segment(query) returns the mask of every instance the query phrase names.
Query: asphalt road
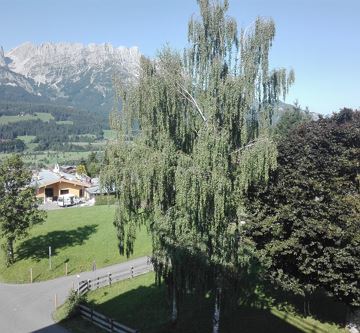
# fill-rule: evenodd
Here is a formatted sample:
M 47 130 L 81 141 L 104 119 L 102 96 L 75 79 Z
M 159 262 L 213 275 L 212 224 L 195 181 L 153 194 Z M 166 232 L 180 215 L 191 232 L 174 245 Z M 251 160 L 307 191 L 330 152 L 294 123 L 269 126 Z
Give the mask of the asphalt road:
M 85 272 L 78 274 L 81 276 L 74 275 L 43 282 L 39 282 L 31 284 L 4 284 L 0 283 L 0 333 L 28 333 L 32 332 L 41 333 L 68 333 L 68 331 L 54 323 L 51 315 L 55 308 L 55 293 L 57 296 L 57 305 L 63 304 L 70 290 L 73 286 L 76 288 L 79 281 L 88 279 L 92 279 L 109 273 L 122 272 L 130 272 L 132 265 L 134 268 L 134 273 L 139 274 L 151 270 L 151 266 L 147 265 L 147 257 L 143 257 L 100 269 L 93 272 Z

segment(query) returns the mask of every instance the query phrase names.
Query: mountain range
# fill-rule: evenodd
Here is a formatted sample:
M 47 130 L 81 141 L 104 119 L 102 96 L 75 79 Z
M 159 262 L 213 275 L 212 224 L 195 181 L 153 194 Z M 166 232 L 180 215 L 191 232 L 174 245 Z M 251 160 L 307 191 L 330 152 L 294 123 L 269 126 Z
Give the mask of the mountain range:
M 140 53 L 137 47 L 128 48 L 124 47 L 114 47 L 109 43 L 84 45 L 79 43 L 45 43 L 38 45 L 27 42 L 7 52 L 0 46 L 0 100 L 35 102 L 51 102 L 58 104 L 70 105 L 82 109 L 97 111 L 99 110 L 109 112 L 114 104 L 114 90 L 113 83 L 114 77 L 126 84 L 137 78 L 139 70 Z

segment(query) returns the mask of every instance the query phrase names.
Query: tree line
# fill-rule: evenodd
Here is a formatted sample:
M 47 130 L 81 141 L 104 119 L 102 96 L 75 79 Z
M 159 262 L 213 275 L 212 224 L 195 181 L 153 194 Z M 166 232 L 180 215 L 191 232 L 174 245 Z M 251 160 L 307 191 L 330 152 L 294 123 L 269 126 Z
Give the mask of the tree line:
M 27 135 L 36 136 L 33 142 L 38 144 L 36 150 L 41 151 L 45 150 L 68 151 L 79 151 L 88 149 L 78 145 L 70 144 L 70 142 L 78 141 L 82 141 L 81 135 L 89 134 L 93 136 L 93 139 L 86 138 L 83 140 L 89 142 L 103 138 L 103 130 L 108 128 L 108 117 L 96 113 L 81 111 L 71 108 L 59 106 L 23 103 L 6 103 L 0 103 L 0 115 L 13 115 L 30 114 L 35 115 L 38 113 L 49 113 L 55 118 L 47 122 L 41 121 L 40 119 L 14 122 L 10 124 L 0 125 L 0 139 L 4 140 L 3 149 L 8 151 L 17 152 L 21 150 L 22 145 L 16 140 L 18 136 L 25 136 Z M 57 121 L 70 121 L 73 123 L 62 123 L 58 124 Z
M 10 153 L 14 152 L 16 153 L 24 151 L 26 147 L 25 143 L 22 140 L 18 139 L 12 139 L 8 140 L 0 140 L 0 152 L 3 153 Z

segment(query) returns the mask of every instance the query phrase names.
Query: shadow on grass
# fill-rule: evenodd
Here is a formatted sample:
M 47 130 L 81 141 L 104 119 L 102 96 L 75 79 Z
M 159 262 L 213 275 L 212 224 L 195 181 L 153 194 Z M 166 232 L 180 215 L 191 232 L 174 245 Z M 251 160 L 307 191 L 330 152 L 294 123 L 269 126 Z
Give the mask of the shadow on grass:
M 58 250 L 61 249 L 78 245 L 82 245 L 90 236 L 96 232 L 98 225 L 93 224 L 82 227 L 79 227 L 75 229 L 71 230 L 61 231 L 59 230 L 50 232 L 45 235 L 41 235 L 33 237 L 24 241 L 20 243 L 16 251 L 17 255 L 16 259 L 19 260 L 31 258 L 39 261 L 44 258 L 47 258 L 49 254 L 48 251 L 49 246 L 53 247 L 52 248 L 52 255 L 58 254 Z
M 179 313 L 179 320 L 176 326 L 169 324 L 170 314 L 170 305 L 166 296 L 166 289 L 164 286 L 158 287 L 154 285 L 149 287 L 139 287 L 111 299 L 99 305 L 90 302 L 91 307 L 125 325 L 139 330 L 144 333 L 205 333 L 213 331 L 211 321 L 214 303 L 212 298 L 205 298 L 201 300 L 190 295 L 186 296 L 182 301 Z M 288 323 L 285 320 L 274 315 L 268 310 L 257 309 L 248 307 L 243 307 L 230 311 L 223 310 L 221 320 L 221 332 L 226 333 L 235 333 L 239 332 L 246 333 L 301 333 L 303 331 Z M 102 292 L 104 296 L 111 292 L 111 289 L 107 289 Z
M 347 310 L 346 306 L 342 303 L 337 302 L 323 292 L 319 291 L 311 296 L 310 303 L 310 312 L 312 317 L 323 323 L 334 324 L 338 326 L 344 326 L 346 322 L 346 318 Z M 275 305 L 282 307 L 283 304 L 289 304 L 299 316 L 302 316 L 304 312 L 304 299 L 303 297 L 281 291 L 277 291 L 273 289 L 274 290 L 268 291 L 275 300 Z M 317 332 L 322 332 L 319 328 Z

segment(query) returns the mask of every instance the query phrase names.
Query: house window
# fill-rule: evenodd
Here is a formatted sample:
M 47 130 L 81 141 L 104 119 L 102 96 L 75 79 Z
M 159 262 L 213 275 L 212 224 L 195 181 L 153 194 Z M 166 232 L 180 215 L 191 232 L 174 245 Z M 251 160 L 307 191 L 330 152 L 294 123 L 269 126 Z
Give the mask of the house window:
M 69 189 L 62 189 L 64 190 L 60 190 L 60 195 L 69 194 Z

